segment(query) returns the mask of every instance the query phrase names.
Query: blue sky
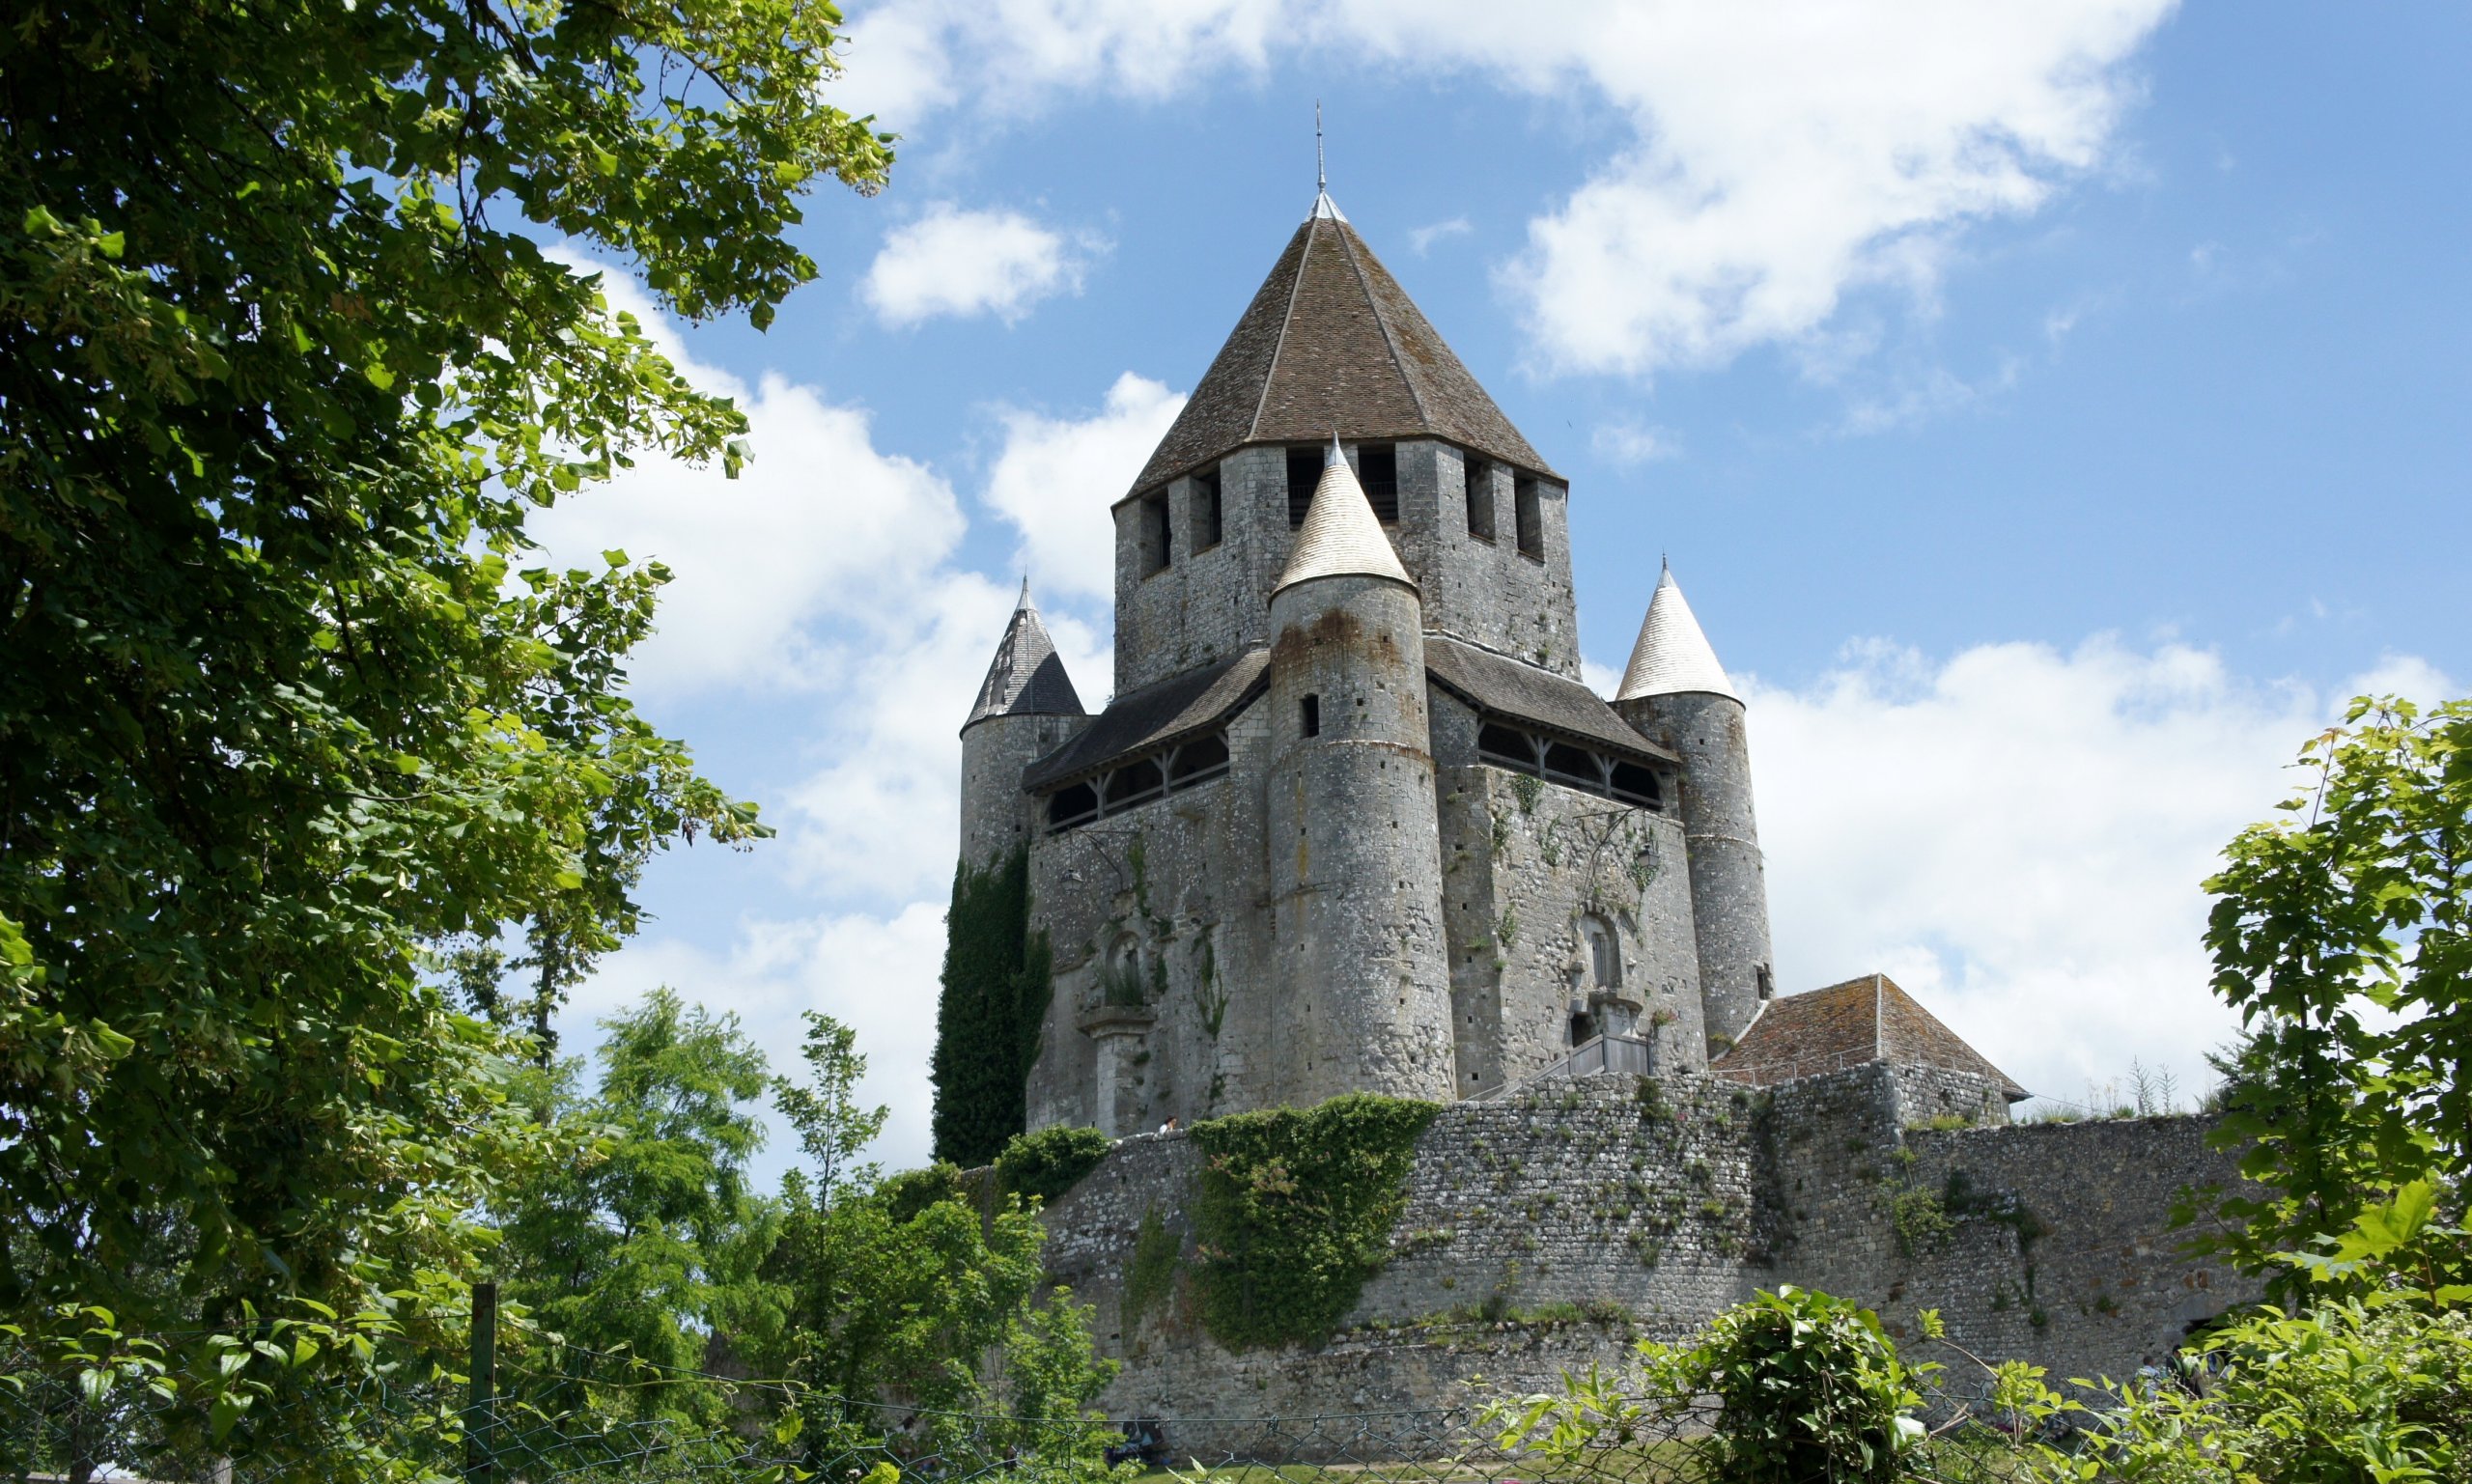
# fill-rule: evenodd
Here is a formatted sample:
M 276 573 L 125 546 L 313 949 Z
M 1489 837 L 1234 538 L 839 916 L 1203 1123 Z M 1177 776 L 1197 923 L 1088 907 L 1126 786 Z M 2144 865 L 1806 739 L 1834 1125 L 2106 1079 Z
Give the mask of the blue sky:
M 1784 989 L 1886 968 L 2032 1088 L 2078 1101 L 2139 1057 L 2191 1080 L 2227 1023 L 2205 995 L 2200 881 L 2221 841 L 2282 797 L 2281 762 L 2362 686 L 2453 694 L 2472 672 L 2465 570 L 2472 546 L 2472 255 L 2466 255 L 2472 14 L 2457 8 L 2052 0 L 2040 5 L 1466 5 L 1451 1 L 890 0 L 853 8 L 844 96 L 905 136 L 891 189 L 816 197 L 798 238 L 824 269 L 763 335 L 736 323 L 667 327 L 693 374 L 750 406 L 757 463 L 745 480 L 654 464 L 549 513 L 539 531 L 560 556 L 620 545 L 680 573 L 637 675 L 639 699 L 783 832 L 756 852 L 685 851 L 647 877 L 655 922 L 576 1000 L 568 1035 L 658 981 L 737 1013 L 785 1059 L 808 1006 L 858 1023 L 894 1118 L 884 1156 L 920 1159 L 961 717 L 1025 569 L 1093 705 L 1107 692 L 1106 508 L 1128 482 L 1312 200 L 1312 104 L 1325 106 L 1334 197 L 1516 423 L 1568 479 L 1585 653 L 1618 669 L 1666 552 L 1723 658 L 1746 686 Z

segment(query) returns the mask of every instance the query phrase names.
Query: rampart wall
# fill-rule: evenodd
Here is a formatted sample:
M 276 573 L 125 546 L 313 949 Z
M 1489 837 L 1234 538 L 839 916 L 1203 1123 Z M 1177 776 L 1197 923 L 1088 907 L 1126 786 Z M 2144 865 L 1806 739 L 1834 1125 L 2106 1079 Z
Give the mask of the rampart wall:
M 1228 1354 L 1202 1330 L 1191 1283 L 1198 1151 L 1183 1134 L 1129 1139 L 1049 1211 L 1051 1272 L 1090 1304 L 1101 1351 L 1126 1362 L 1105 1404 L 1119 1416 L 1291 1415 L 1431 1407 L 1552 1385 L 1562 1367 L 1620 1359 L 1634 1335 L 1683 1340 L 1725 1307 L 1782 1282 L 1828 1290 L 1875 1307 L 1892 1331 L 1912 1342 L 1920 1308 L 1941 1309 L 1952 1337 L 1984 1358 L 2028 1358 L 2059 1376 L 2126 1376 L 2171 1353 L 2193 1325 L 2255 1295 L 2226 1270 L 2180 1256 L 2169 1206 L 2183 1185 L 2232 1178 L 2233 1161 L 2204 1144 L 2210 1120 L 2195 1117 L 1934 1131 L 1907 1126 L 1907 1110 L 1967 1096 L 1943 1074 L 1898 1073 L 1875 1064 L 1756 1092 L 1706 1075 L 1559 1080 L 1503 1100 L 1450 1105 L 1419 1139 L 1388 1265 L 1369 1281 L 1342 1331 L 1321 1346 Z M 1178 1267 L 1164 1298 L 1128 1316 L 1125 1290 L 1146 1215 Z

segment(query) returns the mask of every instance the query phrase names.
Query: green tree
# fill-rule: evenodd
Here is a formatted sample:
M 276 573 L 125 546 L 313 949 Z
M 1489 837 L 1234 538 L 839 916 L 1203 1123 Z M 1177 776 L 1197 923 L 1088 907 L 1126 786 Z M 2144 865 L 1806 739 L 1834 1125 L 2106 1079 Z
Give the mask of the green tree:
M 2411 1181 L 2432 1179 L 2457 1208 L 2472 1140 L 2472 702 L 2458 701 L 2425 713 L 2402 699 L 2355 700 L 2344 724 L 2311 741 L 2300 754 L 2309 786 L 2282 806 L 2290 819 L 2252 826 L 2228 847 L 2225 869 L 2206 883 L 2216 898 L 2207 932 L 2216 993 L 2243 1014 L 2245 1038 L 2229 1058 L 2222 1142 L 2245 1149 L 2241 1169 L 2262 1192 L 2211 1192 L 2216 1226 L 2205 1241 L 2290 1292 L 2291 1269 L 2275 1258 L 2335 1240 Z
M 1045 934 L 1030 932 L 1027 854 L 1025 848 L 981 871 L 964 862 L 957 869 L 947 922 L 948 945 L 941 973 L 937 1037 L 930 1070 L 935 1088 L 933 1134 L 936 1157 L 968 1166 L 989 1163 L 1025 1126 L 1025 1085 L 1052 994 L 1052 953 Z
M 300 1299 L 407 1315 L 457 1308 L 488 1172 L 520 1167 L 537 1136 L 505 1104 L 502 1035 L 456 1010 L 424 970 L 437 944 L 514 931 L 564 962 L 605 949 L 633 926 L 632 868 L 668 842 L 756 834 L 753 810 L 725 798 L 621 697 L 627 653 L 646 632 L 661 571 L 614 552 L 595 571 L 527 567 L 526 515 L 648 452 L 737 466 L 742 415 L 688 386 L 634 324 L 535 239 L 559 235 L 629 259 L 663 304 L 691 318 L 744 311 L 759 325 L 814 266 L 783 238 L 801 193 L 825 177 L 870 190 L 888 168 L 887 140 L 824 100 L 838 15 L 822 0 L 27 0 L 0 30 L 0 1227 L 37 1237 L 0 1249 L 0 1318 L 36 1321 L 66 1300 L 107 1303 L 131 1327 L 219 1324 Z
M 1049 1284 L 1039 1260 L 1046 1234 L 1033 1212 L 1010 1196 L 985 1212 L 950 1163 L 885 1179 L 859 1155 L 881 1131 L 887 1110 L 863 1105 L 856 1094 L 867 1065 L 849 1027 L 810 1011 L 804 1083 L 780 1079 L 775 1096 L 814 1166 L 785 1180 L 783 1231 L 768 1273 L 784 1290 L 787 1317 L 777 1349 L 764 1360 L 821 1392 L 810 1443 L 819 1447 L 885 1426 L 882 1415 L 842 1405 L 888 1403 L 946 1414 L 1003 1412 L 1018 1417 L 1078 1417 L 1114 1372 L 1093 1355 L 1085 1311 Z M 1068 1438 L 1069 1450 L 1095 1451 L 1098 1433 Z M 1056 1440 L 1024 1435 L 1023 1446 L 1050 1447 Z M 954 1419 L 922 1419 L 931 1432 Z
M 587 1097 L 578 1089 L 582 1066 L 573 1058 L 538 1074 L 540 1114 L 576 1130 L 582 1157 L 551 1163 L 499 1198 L 501 1241 L 495 1260 L 505 1297 L 528 1307 L 532 1323 L 572 1347 L 604 1356 L 620 1352 L 665 1371 L 704 1368 L 708 1336 L 718 1332 L 743 1344 L 777 1330 L 778 1302 L 760 1272 L 778 1233 L 778 1210 L 747 1184 L 746 1163 L 765 1138 L 757 1107 L 770 1083 L 764 1056 L 730 1015 L 712 1016 L 662 988 L 632 1010 L 604 1021 L 598 1089 Z M 637 1384 L 611 1394 L 622 1406 L 716 1414 L 719 1398 L 683 1388 Z M 620 1376 L 625 1370 L 576 1357 L 569 1372 L 580 1378 Z M 553 1411 L 584 1401 L 580 1382 L 556 1396 L 532 1398 Z

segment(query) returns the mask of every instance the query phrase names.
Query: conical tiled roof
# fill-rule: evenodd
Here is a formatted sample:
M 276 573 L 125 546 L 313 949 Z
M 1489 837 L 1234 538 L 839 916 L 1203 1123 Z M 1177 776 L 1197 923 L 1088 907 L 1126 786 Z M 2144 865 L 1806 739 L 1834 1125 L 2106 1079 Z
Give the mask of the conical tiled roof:
M 1133 488 L 1141 490 L 1251 442 L 1315 442 L 1335 433 L 1353 441 L 1426 436 L 1456 442 L 1521 468 L 1551 472 L 1325 194 L 1296 233 Z
M 1684 692 L 1706 692 L 1740 699 L 1668 567 L 1661 575 L 1615 699 L 1619 700 Z
M 1053 641 L 1030 600 L 1026 578 L 1019 601 L 964 728 L 993 716 L 1031 714 L 1077 715 L 1086 714 Z
M 1334 436 L 1326 458 L 1326 463 L 1286 566 L 1273 593 L 1297 583 L 1325 576 L 1357 574 L 1386 577 L 1413 586 L 1354 472 Z

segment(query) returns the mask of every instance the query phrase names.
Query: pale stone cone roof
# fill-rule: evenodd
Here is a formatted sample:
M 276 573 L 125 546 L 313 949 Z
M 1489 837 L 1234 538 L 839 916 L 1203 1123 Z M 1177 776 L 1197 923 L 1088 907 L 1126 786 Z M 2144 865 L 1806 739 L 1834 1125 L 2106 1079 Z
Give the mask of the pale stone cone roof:
M 992 716 L 1023 714 L 1081 715 L 1086 714 L 1053 641 L 1030 600 L 1026 577 L 1019 601 L 964 728 Z
M 1620 700 L 1686 692 L 1705 692 L 1740 699 L 1668 567 L 1662 573 L 1615 699 Z
M 1350 574 L 1386 577 L 1413 586 L 1358 480 L 1334 437 L 1318 483 L 1288 563 L 1273 593 L 1313 578 Z

